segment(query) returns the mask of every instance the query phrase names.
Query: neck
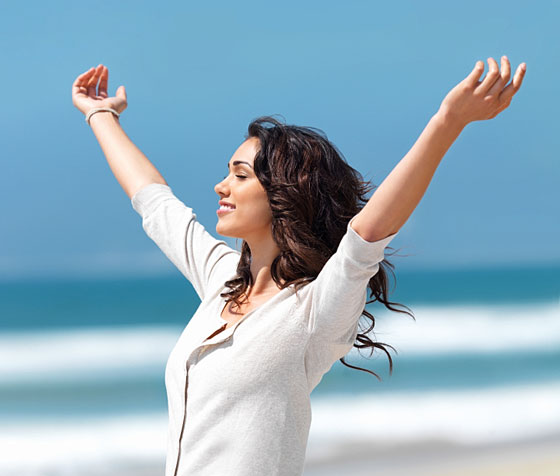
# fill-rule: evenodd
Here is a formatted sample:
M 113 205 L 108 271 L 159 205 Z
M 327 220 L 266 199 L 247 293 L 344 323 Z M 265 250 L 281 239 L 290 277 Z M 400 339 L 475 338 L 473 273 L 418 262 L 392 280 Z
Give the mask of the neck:
M 257 243 L 253 242 L 248 244 L 251 251 L 251 264 L 250 268 L 253 280 L 253 284 L 251 288 L 250 295 L 256 295 L 265 294 L 273 292 L 277 292 L 279 288 L 272 278 L 271 273 L 271 266 L 274 259 L 280 254 L 280 250 L 273 240 L 269 239 Z

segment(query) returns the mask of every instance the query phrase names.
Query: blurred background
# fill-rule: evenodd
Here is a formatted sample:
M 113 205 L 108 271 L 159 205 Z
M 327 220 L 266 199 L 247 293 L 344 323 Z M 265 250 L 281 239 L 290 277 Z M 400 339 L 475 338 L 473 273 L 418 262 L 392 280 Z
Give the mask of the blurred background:
M 142 2 L 3 2 L 0 8 L 0 43 L 3 60 L 3 113 L 0 118 L 2 228 L 0 254 L 0 475 L 163 475 L 166 439 L 167 407 L 163 378 L 166 358 L 199 302 L 190 284 L 145 235 L 139 217 L 112 174 L 91 130 L 71 101 L 71 86 L 76 76 L 101 62 L 110 68 L 109 95 L 124 83 L 130 104 L 121 117 L 122 127 L 164 176 L 176 195 L 196 211 L 199 221 L 215 235 L 217 196 L 212 188 L 226 173 L 228 160 L 244 138 L 249 122 L 260 115 L 280 114 L 288 123 L 321 128 L 363 176 L 378 186 L 411 147 L 449 90 L 471 71 L 476 61 L 507 54 L 514 68 L 526 61 L 526 81 L 510 107 L 493 120 L 470 124 L 445 156 L 423 200 L 385 254 L 395 266 L 392 301 L 408 305 L 417 319 L 373 305 L 377 340 L 394 346 L 392 375 L 385 354 L 367 360 L 352 351 L 347 361 L 378 372 L 382 380 L 336 363 L 312 394 L 313 414 L 305 475 L 351 474 L 362 475 L 558 474 L 560 438 L 560 177 L 557 80 L 559 69 L 558 2 L 495 1 L 295 2 Z M 234 248 L 241 243 L 224 238 Z

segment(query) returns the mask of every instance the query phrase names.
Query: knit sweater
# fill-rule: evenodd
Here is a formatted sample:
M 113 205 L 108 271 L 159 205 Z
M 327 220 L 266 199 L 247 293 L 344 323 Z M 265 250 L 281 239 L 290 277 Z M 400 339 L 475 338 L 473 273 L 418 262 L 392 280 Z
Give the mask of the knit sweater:
M 351 220 L 337 250 L 326 263 L 316 279 L 296 292 L 293 284 L 283 289 L 267 301 L 247 313 L 232 326 L 207 339 L 227 322 L 220 315 L 227 301 L 219 295 L 227 290 L 224 283 L 235 276 L 240 253 L 207 232 L 191 209 L 178 199 L 167 185 L 153 183 L 143 187 L 131 199 L 132 206 L 140 214 L 145 232 L 190 282 L 201 299 L 201 304 L 184 329 L 169 357 L 165 374 L 169 416 L 166 476 L 298 476 L 302 474 L 311 419 L 310 394 L 333 364 L 351 350 L 357 334 L 359 318 L 364 308 L 368 281 L 379 269 L 379 262 L 384 259 L 384 249 L 397 233 L 375 242 L 366 242 L 351 226 Z

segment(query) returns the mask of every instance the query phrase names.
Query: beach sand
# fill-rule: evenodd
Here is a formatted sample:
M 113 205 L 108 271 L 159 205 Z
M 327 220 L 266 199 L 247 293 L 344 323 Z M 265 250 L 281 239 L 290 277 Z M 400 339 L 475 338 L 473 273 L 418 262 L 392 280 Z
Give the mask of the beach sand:
M 337 451 L 321 457 L 307 460 L 304 476 L 338 476 L 348 474 L 355 476 L 536 476 L 560 476 L 560 434 L 543 438 L 488 445 L 462 445 L 441 441 L 432 441 L 419 443 L 401 444 L 382 447 L 377 443 L 345 445 L 338 446 Z M 116 464 L 110 468 L 84 468 L 80 472 L 80 476 L 162 476 L 164 472 L 164 463 L 160 461 L 152 465 L 140 464 L 133 466 L 129 464 Z M 53 476 L 63 476 L 55 472 L 48 472 Z
M 378 444 L 374 447 L 370 444 L 358 444 L 339 447 L 337 452 L 317 460 L 308 460 L 304 476 L 331 476 L 345 474 L 356 476 L 475 476 L 519 476 L 523 475 L 540 476 L 560 476 L 560 434 L 543 438 L 488 445 L 460 445 L 447 442 L 435 441 L 388 446 L 381 448 Z

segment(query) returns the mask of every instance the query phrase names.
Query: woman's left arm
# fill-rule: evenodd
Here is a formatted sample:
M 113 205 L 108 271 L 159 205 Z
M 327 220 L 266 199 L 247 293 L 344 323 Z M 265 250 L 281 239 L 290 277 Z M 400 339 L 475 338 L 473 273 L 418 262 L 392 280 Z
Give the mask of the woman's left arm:
M 511 83 L 507 85 L 511 72 L 509 60 L 504 55 L 501 60 L 501 73 L 496 61 L 492 58 L 488 59 L 489 71 L 482 82 L 479 79 L 484 70 L 484 62 L 478 61 L 470 74 L 447 94 L 438 111 L 431 119 L 411 149 L 380 185 L 364 207 L 356 216 L 352 223 L 352 227 L 364 240 L 372 242 L 382 239 L 397 232 L 408 219 L 422 198 L 440 162 L 447 151 L 468 123 L 492 118 L 508 107 L 514 95 L 521 86 L 526 69 L 526 63 L 520 64 Z

